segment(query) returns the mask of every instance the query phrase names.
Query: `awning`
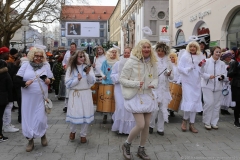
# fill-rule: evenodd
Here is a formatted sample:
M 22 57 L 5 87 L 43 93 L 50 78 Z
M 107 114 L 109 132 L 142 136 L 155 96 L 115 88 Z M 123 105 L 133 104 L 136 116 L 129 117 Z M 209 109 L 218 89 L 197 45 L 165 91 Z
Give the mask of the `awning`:
M 199 42 L 203 37 L 208 44 L 209 44 L 210 40 L 210 35 L 208 34 L 202 34 L 204 35 L 199 35 L 198 38 L 197 42 Z M 187 44 L 191 41 L 186 41 L 188 42 L 181 43 L 175 46 L 173 46 L 173 48 L 178 49 L 182 49 L 186 48 Z

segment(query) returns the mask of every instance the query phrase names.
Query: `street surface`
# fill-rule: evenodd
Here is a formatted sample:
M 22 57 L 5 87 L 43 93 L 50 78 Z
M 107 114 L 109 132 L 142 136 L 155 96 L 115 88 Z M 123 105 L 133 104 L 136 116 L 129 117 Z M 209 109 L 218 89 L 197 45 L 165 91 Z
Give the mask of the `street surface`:
M 69 124 L 65 122 L 65 114 L 62 110 L 64 106 L 64 101 L 59 101 L 55 98 L 53 92 L 48 96 L 53 100 L 54 108 L 48 118 L 48 123 L 49 127 L 46 134 L 49 144 L 47 147 L 42 147 L 41 144 L 40 139 L 35 139 L 35 147 L 32 152 L 28 153 L 24 150 L 28 141 L 23 136 L 21 132 L 21 125 L 17 121 L 17 111 L 12 112 L 12 124 L 19 128 L 20 128 L 20 132 L 16 133 L 4 133 L 4 136 L 10 137 L 8 141 L 0 143 L 0 160 L 80 160 L 123 160 L 121 146 L 128 136 L 118 135 L 114 132 L 111 131 L 111 120 L 108 115 L 108 124 L 102 124 L 102 116 L 99 112 L 95 114 L 95 121 L 89 128 L 89 133 L 87 137 L 88 142 L 85 145 L 80 143 L 79 133 L 77 134 L 74 142 L 69 141 L 69 132 L 70 134 Z M 170 123 L 165 125 L 165 135 L 161 136 L 157 134 L 155 128 L 153 134 L 149 136 L 146 146 L 146 151 L 153 160 L 178 160 L 182 159 L 195 160 L 206 160 L 210 159 L 225 160 L 233 160 L 240 159 L 240 130 L 233 126 L 233 111 L 229 109 L 231 115 L 220 116 L 219 126 L 219 130 L 213 130 L 207 131 L 201 121 L 202 117 L 197 114 L 195 127 L 200 131 L 196 135 L 188 131 L 183 133 L 181 130 L 181 124 L 182 112 L 175 113 L 176 117 L 170 117 Z M 133 143 L 131 149 L 133 160 L 140 160 L 136 155 L 139 139 L 136 139 Z

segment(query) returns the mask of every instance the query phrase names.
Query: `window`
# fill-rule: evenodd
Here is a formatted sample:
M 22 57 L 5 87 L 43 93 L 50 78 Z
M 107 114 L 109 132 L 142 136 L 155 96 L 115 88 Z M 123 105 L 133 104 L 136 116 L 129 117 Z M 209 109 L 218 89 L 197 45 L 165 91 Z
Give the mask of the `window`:
M 100 37 L 104 37 L 104 30 L 101 30 L 100 33 Z
M 85 42 L 85 39 L 81 39 L 81 44 Z
M 176 45 L 178 45 L 182 43 L 185 43 L 185 36 L 182 30 L 180 28 L 177 33 L 176 40 Z
M 157 28 L 157 21 L 155 20 L 150 20 L 150 28 L 152 31 L 152 35 L 156 35 L 156 30 L 157 32 L 156 26 Z
M 65 46 L 65 43 L 62 43 L 61 46 Z
M 65 28 L 65 24 L 63 23 L 61 23 L 61 28 Z
M 167 20 L 166 23 L 166 25 L 169 25 L 169 20 Z
M 238 11 L 233 17 L 228 28 L 227 33 L 228 33 L 227 38 L 227 47 L 231 48 L 234 47 L 240 47 L 240 33 L 239 29 L 240 23 L 240 11 Z
M 90 43 L 91 41 L 91 39 L 87 39 L 87 43 Z
M 100 39 L 100 45 L 103 45 L 104 41 L 104 39 Z
M 104 28 L 104 24 L 102 23 L 100 23 L 100 28 Z
M 68 46 L 70 46 L 72 41 L 70 40 L 72 39 L 68 39 Z
M 98 39 L 95 39 L 95 43 L 98 44 Z
M 78 46 L 78 39 L 74 39 L 75 44 Z
M 160 19 L 164 19 L 165 17 L 165 13 L 163 11 L 159 11 L 161 12 L 158 12 L 158 18 Z
M 65 31 L 63 29 L 61 32 L 61 36 L 64 37 L 65 37 Z

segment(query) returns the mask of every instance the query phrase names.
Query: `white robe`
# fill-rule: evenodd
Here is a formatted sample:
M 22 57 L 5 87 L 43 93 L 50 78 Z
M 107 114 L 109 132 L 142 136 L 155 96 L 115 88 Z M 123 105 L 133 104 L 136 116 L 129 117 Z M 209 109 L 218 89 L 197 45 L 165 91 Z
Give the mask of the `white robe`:
M 162 112 L 163 118 L 165 122 L 168 122 L 168 113 L 169 115 L 167 108 L 168 110 L 168 105 L 172 99 L 170 92 L 169 83 L 169 81 L 173 79 L 173 72 L 170 73 L 172 74 L 168 77 L 164 75 L 164 72 L 167 72 L 163 70 L 167 69 L 169 71 L 173 70 L 171 62 L 169 61 L 167 56 L 165 56 L 162 58 L 157 57 L 158 63 L 157 61 L 158 67 L 157 65 L 158 71 L 158 87 L 155 89 L 153 89 L 153 93 L 157 99 L 157 102 L 162 104 L 160 109 L 159 112 Z M 156 117 L 153 117 L 153 118 L 155 122 Z M 154 111 L 157 112 L 159 111 Z
M 91 123 L 94 119 L 94 106 L 93 104 L 91 87 L 95 82 L 96 81 L 94 73 L 92 67 L 88 75 L 83 71 L 84 67 L 86 67 L 85 63 L 84 65 L 77 65 L 78 70 L 75 67 L 71 74 L 70 72 L 70 67 L 68 67 L 66 74 L 65 80 L 65 84 L 66 86 L 69 90 L 69 94 L 68 107 L 66 117 L 66 121 L 75 124 L 82 124 L 87 123 L 87 124 Z M 78 71 L 82 75 L 82 79 L 79 81 L 78 79 Z
M 124 104 L 124 99 L 122 93 L 121 86 L 119 82 L 120 73 L 122 68 L 121 65 L 126 61 L 125 59 L 121 59 L 121 60 L 117 62 L 113 65 L 112 72 L 110 76 L 114 84 L 115 111 L 112 117 L 112 118 L 114 122 L 112 126 L 112 131 L 117 131 L 120 133 L 129 134 L 131 130 L 135 125 L 135 120 L 132 113 L 129 112 L 125 109 Z
M 182 97 L 181 110 L 191 112 L 200 112 L 202 111 L 201 92 L 201 73 L 200 68 L 198 65 L 204 58 L 202 54 L 198 55 L 192 55 L 186 51 L 185 52 L 180 59 L 178 67 L 178 70 L 180 74 L 182 85 Z
M 95 69 L 95 75 L 97 76 L 101 76 L 99 75 L 103 76 L 103 74 L 101 70 L 102 63 L 106 60 L 106 58 L 104 54 L 101 54 L 103 55 L 96 57 L 98 58 L 94 57 Z
M 43 136 L 46 132 L 47 126 L 48 128 L 47 121 L 47 117 L 45 111 L 44 101 L 42 92 L 39 84 L 37 79 L 35 79 L 31 85 L 26 88 L 21 88 L 22 94 L 22 130 L 24 136 L 28 138 L 39 138 Z M 33 80 L 36 76 L 32 67 L 29 62 L 24 62 L 16 75 L 23 77 L 23 81 Z M 45 75 L 49 78 L 53 78 L 53 75 L 50 69 L 50 67 L 46 62 L 42 68 L 37 70 L 36 73 L 37 75 L 42 74 L 40 75 Z M 48 87 L 40 78 L 40 82 L 44 92 L 46 98 L 48 95 Z

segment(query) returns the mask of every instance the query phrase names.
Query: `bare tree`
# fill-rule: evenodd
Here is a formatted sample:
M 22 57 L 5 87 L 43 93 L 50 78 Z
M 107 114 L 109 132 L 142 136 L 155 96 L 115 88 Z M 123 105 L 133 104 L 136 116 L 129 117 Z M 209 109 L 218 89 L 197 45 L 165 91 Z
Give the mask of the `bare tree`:
M 36 22 L 38 22 L 46 24 L 50 24 L 54 22 L 55 21 L 60 19 L 61 7 L 62 4 L 68 3 L 72 1 L 73 0 L 68 0 L 68 2 L 65 2 L 65 0 L 8 0 L 4 3 L 3 4 L 3 0 L 0 0 L 0 47 L 3 46 L 8 46 L 10 45 L 10 41 L 13 37 L 15 32 L 19 29 L 20 29 L 22 25 L 21 22 L 23 19 L 27 19 L 32 24 L 36 23 L 36 25 L 40 24 Z M 87 0 L 76 0 L 78 1 L 82 4 L 87 4 Z M 37 27 L 41 27 L 43 26 L 39 26 Z

